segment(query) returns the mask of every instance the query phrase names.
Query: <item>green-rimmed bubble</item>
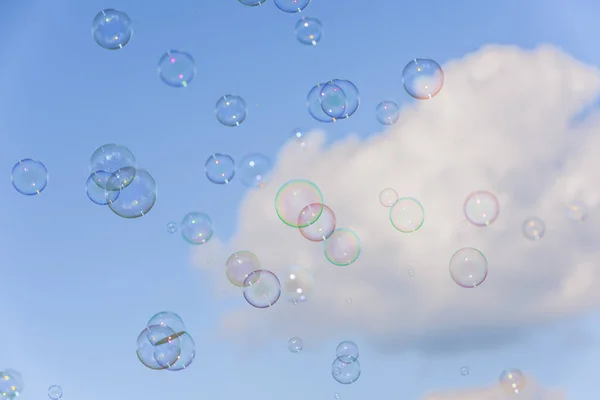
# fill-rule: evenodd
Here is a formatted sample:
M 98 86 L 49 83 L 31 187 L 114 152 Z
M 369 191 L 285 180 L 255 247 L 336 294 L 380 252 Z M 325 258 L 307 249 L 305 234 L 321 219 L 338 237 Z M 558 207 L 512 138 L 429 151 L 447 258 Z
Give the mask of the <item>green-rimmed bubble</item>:
M 395 229 L 403 233 L 411 233 L 416 231 L 421 228 L 424 222 L 424 209 L 420 202 L 413 198 L 405 197 L 407 198 L 402 198 L 397 201 L 390 210 L 390 221 Z
M 347 266 L 355 262 L 358 258 L 361 252 L 361 243 L 359 237 L 353 230 L 346 228 L 338 228 L 324 241 L 324 253 L 327 260 L 331 263 L 337 266 Z
M 291 227 L 296 228 L 303 228 L 309 226 L 319 219 L 323 211 L 323 196 L 321 190 L 313 182 L 302 179 L 294 179 L 282 185 L 275 197 L 275 207 L 277 215 L 282 222 Z M 307 206 L 311 206 L 310 218 L 307 218 L 306 213 L 301 213 Z

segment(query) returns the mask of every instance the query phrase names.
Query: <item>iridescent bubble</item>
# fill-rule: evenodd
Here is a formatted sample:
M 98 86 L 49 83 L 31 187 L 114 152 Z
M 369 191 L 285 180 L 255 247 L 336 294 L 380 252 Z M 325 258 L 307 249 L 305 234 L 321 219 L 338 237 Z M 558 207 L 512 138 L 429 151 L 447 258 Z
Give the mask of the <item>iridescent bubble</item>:
M 273 168 L 271 161 L 267 156 L 258 153 L 254 153 L 245 156 L 239 161 L 236 173 L 242 183 L 246 186 L 252 188 L 263 188 L 269 179 Z
M 127 187 L 119 191 L 118 197 L 107 205 L 117 215 L 123 218 L 131 219 L 141 217 L 147 214 L 153 207 L 156 201 L 157 189 L 154 179 L 146 170 L 141 169 L 137 169 L 135 173 L 135 177 Z
M 11 400 L 21 395 L 24 389 L 24 381 L 22 375 L 18 371 L 11 369 L 4 369 L 0 374 L 0 395 L 2 399 Z
M 284 12 L 289 13 L 296 13 L 300 12 L 306 8 L 310 4 L 311 0 L 274 0 L 274 4 L 275 4 L 277 8 Z
M 540 240 L 544 237 L 546 229 L 544 222 L 541 219 L 534 217 L 525 220 L 522 225 L 522 231 L 524 236 L 528 239 L 534 241 Z
M 379 196 L 380 203 L 385 207 L 392 207 L 398 202 L 399 198 L 399 196 L 395 189 L 389 188 L 387 188 L 382 190 Z
M 347 100 L 345 92 L 338 86 L 330 82 L 324 85 L 321 89 L 319 96 L 323 111 L 329 116 L 337 119 L 343 117 L 346 113 Z
M 301 339 L 297 337 L 294 337 L 288 340 L 288 348 L 290 352 L 294 353 L 298 353 L 302 351 L 303 347 L 303 343 Z
M 499 214 L 500 206 L 496 197 L 491 193 L 487 191 L 477 191 L 470 194 L 465 201 L 463 207 L 463 211 L 466 218 L 469 221 L 473 224 L 481 227 L 488 226 L 496 220 Z
M 205 161 L 205 172 L 207 177 L 212 183 L 219 184 L 228 184 L 233 178 L 235 176 L 236 170 L 235 162 L 231 156 L 219 153 L 214 153 Z
M 172 234 L 178 231 L 179 227 L 179 225 L 175 222 L 169 222 L 167 225 L 167 232 Z
M 239 2 L 240 3 L 246 6 L 252 7 L 259 6 L 265 3 L 267 1 L 265 0 L 238 0 Z
M 331 263 L 337 266 L 348 266 L 355 262 L 359 257 L 361 250 L 361 244 L 358 235 L 353 231 L 347 228 L 337 228 L 324 243 L 324 251 L 326 259 Z
M 135 167 L 136 163 L 136 160 L 132 152 L 125 146 L 114 144 L 105 144 L 94 151 L 89 162 L 89 173 L 94 174 L 98 171 L 102 171 L 99 177 L 93 178 L 102 189 L 115 190 L 119 190 L 116 188 L 108 188 L 109 178 L 104 179 L 104 172 L 113 173 L 128 167 Z M 121 182 L 117 187 L 125 187 L 125 182 Z M 114 185 L 114 180 L 110 183 Z
M 321 41 L 323 34 L 323 26 L 320 20 L 316 18 L 310 17 L 304 17 L 297 22 L 295 26 L 295 33 L 297 40 L 301 43 L 305 45 L 315 46 Z
M 63 395 L 63 391 L 61 387 L 57 385 L 53 385 L 49 387 L 48 392 L 48 397 L 52 400 L 59 400 Z
M 358 380 L 361 374 L 361 370 L 360 363 L 356 359 L 351 362 L 345 362 L 336 357 L 332 365 L 332 375 L 334 379 L 338 382 L 342 384 L 351 384 Z
M 246 282 L 246 278 L 253 272 L 261 269 L 260 261 L 256 255 L 249 251 L 237 251 L 228 258 L 226 262 L 226 275 L 228 280 L 235 286 L 240 287 L 244 287 L 244 282 Z M 258 274 L 253 275 L 256 281 L 259 277 Z M 248 285 L 256 283 L 254 281 L 248 281 Z
M 186 328 L 183 320 L 177 313 L 170 311 L 162 311 L 152 316 L 148 321 L 146 325 L 148 327 L 154 326 L 167 327 L 171 329 L 176 333 L 181 332 L 186 330 Z
M 473 288 L 482 284 L 486 279 L 488 272 L 488 262 L 482 252 L 474 248 L 460 248 L 452 257 L 449 264 L 449 270 L 451 278 L 460 286 L 466 288 Z
M 422 205 L 414 198 L 401 198 L 390 208 L 390 221 L 395 229 L 403 233 L 411 233 L 416 231 L 421 228 L 424 222 L 424 210 Z
M 262 269 L 260 270 L 254 271 L 247 276 L 244 282 L 244 297 L 250 305 L 256 308 L 268 308 L 274 305 L 279 299 L 281 295 L 281 287 L 280 282 L 276 275 L 270 271 Z
M 11 179 L 13 187 L 21 194 L 30 196 L 39 194 L 46 188 L 48 181 L 48 172 L 43 163 L 30 159 L 23 159 L 15 164 L 12 170 Z
M 388 101 L 383 101 L 378 104 L 375 111 L 376 117 L 381 124 L 389 126 L 395 124 L 399 120 L 400 114 L 400 107 L 396 102 L 387 100 Z
M 438 63 L 430 59 L 414 59 L 406 65 L 403 71 L 402 76 L 404 88 L 409 95 L 414 98 L 420 100 L 426 100 L 435 97 L 440 91 L 444 83 L 444 74 L 442 69 Z
M 180 231 L 183 239 L 190 244 L 195 245 L 202 245 L 209 241 L 213 235 L 213 227 L 211 217 L 204 213 L 196 212 L 192 212 L 185 215 L 180 225 Z
M 587 206 L 583 202 L 579 201 L 573 201 L 567 208 L 567 217 L 570 221 L 582 223 L 587 219 L 589 214 Z
M 187 87 L 194 78 L 197 72 L 195 61 L 191 54 L 181 50 L 169 50 L 160 57 L 157 70 L 159 76 L 162 81 L 169 86 L 177 88 Z
M 302 179 L 294 179 L 283 184 L 278 191 L 275 198 L 275 210 L 280 220 L 287 225 L 294 228 L 304 228 L 315 222 L 321 216 L 322 210 L 318 210 L 312 209 L 313 220 L 309 220 L 303 219 L 301 225 L 299 225 L 299 217 L 302 211 L 308 206 L 315 204 L 323 204 L 323 196 L 319 188 L 313 182 Z
M 314 242 L 322 242 L 331 236 L 335 230 L 336 226 L 336 218 L 334 212 L 326 205 L 316 203 L 318 204 L 311 204 L 302 209 L 298 218 L 298 223 L 300 233 L 307 239 Z
M 156 345 L 151 344 L 148 338 L 148 334 L 149 330 L 155 327 L 151 325 L 140 332 L 136 342 L 137 346 L 136 354 L 140 362 L 149 369 L 158 370 L 163 370 L 169 368 L 163 364 L 167 364 L 173 363 L 179 355 L 176 350 L 178 350 L 178 346 L 168 342 L 164 342 Z M 158 363 L 155 354 L 158 349 L 159 353 L 163 348 L 163 345 L 165 350 L 161 355 L 163 365 Z M 166 358 L 170 356 L 171 358 L 168 363 Z M 171 329 L 170 332 L 175 335 L 175 331 Z
M 98 45 L 105 49 L 112 50 L 122 49 L 131 39 L 133 35 L 132 23 L 130 18 L 126 13 L 112 9 L 106 9 L 99 12 L 95 17 L 92 23 L 92 34 L 94 39 Z
M 292 265 L 285 268 L 285 270 L 280 274 L 281 280 L 280 279 L 283 294 L 286 299 L 295 303 L 305 302 L 311 295 L 314 288 L 314 280 L 313 275 L 310 269 L 300 266 Z
M 522 392 L 526 385 L 526 379 L 524 375 L 520 370 L 516 369 L 509 369 L 502 372 L 499 379 L 500 385 L 507 393 L 518 394 Z
M 339 343 L 336 349 L 336 357 L 340 360 L 345 363 L 351 363 L 358 359 L 359 355 L 359 349 L 355 342 L 351 341 L 344 341 Z
M 291 135 L 292 139 L 298 146 L 302 148 L 306 147 L 305 132 L 305 131 L 298 128 L 297 128 L 293 130 Z
M 463 376 L 467 376 L 470 372 L 468 367 L 462 367 L 460 371 L 461 375 Z
M 242 97 L 228 94 L 221 97 L 217 102 L 215 108 L 215 113 L 218 121 L 225 126 L 232 127 L 238 126 L 246 120 L 247 112 L 247 108 L 246 103 Z
M 180 371 L 189 367 L 195 359 L 196 352 L 195 343 L 191 335 L 187 332 L 178 332 L 177 336 L 178 336 L 179 343 L 174 350 L 178 354 L 174 360 L 169 361 L 169 357 L 157 357 L 157 353 L 155 351 L 155 357 L 161 366 L 167 366 L 167 371 Z

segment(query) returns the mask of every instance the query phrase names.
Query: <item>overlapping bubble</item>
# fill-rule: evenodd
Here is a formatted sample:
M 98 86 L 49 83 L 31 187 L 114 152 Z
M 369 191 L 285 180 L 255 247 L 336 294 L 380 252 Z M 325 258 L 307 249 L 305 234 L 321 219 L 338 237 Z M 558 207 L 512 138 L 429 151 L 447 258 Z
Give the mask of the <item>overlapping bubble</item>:
M 285 224 L 294 228 L 303 228 L 308 226 L 317 221 L 320 217 L 323 211 L 323 207 L 318 206 L 323 204 L 323 196 L 321 191 L 317 185 L 311 181 L 303 179 L 294 179 L 282 185 L 276 194 L 275 199 L 275 210 L 280 220 Z M 306 207 L 311 207 L 311 212 L 304 214 L 305 218 L 298 219 L 302 212 Z M 317 208 L 312 207 L 317 204 Z
M 252 272 L 246 277 L 243 283 L 244 289 L 243 295 L 248 304 L 256 308 L 263 309 L 268 308 L 276 304 L 280 298 L 281 294 L 281 283 L 275 274 L 268 270 L 261 269 Z
M 358 346 L 353 341 L 343 341 L 336 347 L 336 357 L 333 362 L 331 368 L 331 372 L 333 377 L 338 383 L 347 385 L 356 382 L 359 378 L 361 374 L 361 366 L 358 360 L 359 354 Z
M 303 208 L 299 215 L 298 220 L 299 231 L 303 237 L 313 242 L 321 242 L 327 239 L 332 235 L 336 228 L 337 221 L 333 210 L 325 204 L 313 203 Z
M 358 109 L 360 105 L 360 96 L 358 88 L 351 81 L 342 79 L 333 79 L 333 80 L 316 85 L 309 91 L 306 102 L 309 114 L 317 121 L 327 123 L 351 117 Z M 332 109 L 330 114 L 326 113 L 325 109 Z M 325 98 L 325 106 L 322 102 L 322 98 Z M 334 89 L 339 88 L 337 95 Z M 340 111 L 343 105 L 343 112 Z M 327 94 L 322 97 L 322 93 Z M 332 91 L 335 95 L 331 95 Z

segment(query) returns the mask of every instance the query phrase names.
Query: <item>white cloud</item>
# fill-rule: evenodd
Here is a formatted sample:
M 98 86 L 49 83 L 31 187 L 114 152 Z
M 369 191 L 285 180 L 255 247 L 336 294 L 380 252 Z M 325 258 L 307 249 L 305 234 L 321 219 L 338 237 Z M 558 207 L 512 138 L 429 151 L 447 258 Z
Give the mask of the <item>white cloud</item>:
M 350 137 L 325 148 L 323 131 L 310 136 L 306 150 L 289 143 L 281 152 L 272 181 L 266 188 L 249 193 L 240 208 L 238 230 L 230 249 L 252 251 L 260 258 L 264 267 L 276 273 L 290 263 L 312 267 L 317 285 L 311 299 L 290 313 L 288 304 L 279 304 L 268 310 L 253 310 L 248 306 L 224 317 L 224 326 L 234 332 L 252 333 L 254 341 L 270 332 L 284 333 L 291 326 L 302 326 L 304 336 L 320 336 L 343 329 L 370 338 L 375 346 L 385 340 L 405 344 L 431 337 L 450 336 L 465 327 L 472 331 L 522 327 L 576 313 L 600 305 L 600 279 L 599 256 L 595 248 L 600 235 L 597 212 L 600 208 L 600 134 L 600 118 L 592 116 L 583 124 L 573 125 L 569 121 L 600 94 L 600 72 L 582 64 L 550 46 L 527 52 L 514 47 L 491 46 L 445 66 L 446 84 L 437 98 L 405 108 L 398 123 L 386 132 L 366 140 Z M 322 246 L 308 241 L 278 220 L 272 203 L 276 192 L 283 183 L 296 177 L 312 180 L 321 188 L 327 205 L 335 211 L 339 226 L 354 229 L 362 240 L 362 253 L 358 261 L 349 267 L 337 267 L 325 261 Z M 416 197 L 424 205 L 426 222 L 416 234 L 402 234 L 394 230 L 378 198 L 381 189 L 393 186 L 401 196 Z M 489 260 L 489 276 L 477 289 L 461 289 L 449 278 L 448 261 L 458 247 L 472 246 L 482 250 Z M 476 190 L 495 191 L 501 203 L 501 215 L 490 228 L 462 227 L 462 204 L 467 195 Z M 520 233 L 522 220 L 535 215 L 546 222 L 547 234 L 540 242 L 528 242 Z M 590 219 L 577 227 L 565 218 L 565 206 L 575 198 L 584 201 L 590 209 Z M 219 285 L 230 287 L 221 265 L 213 267 Z M 359 112 L 372 113 L 371 104 L 363 104 Z M 202 259 L 209 246 L 196 252 Z M 242 296 L 231 286 L 231 293 Z

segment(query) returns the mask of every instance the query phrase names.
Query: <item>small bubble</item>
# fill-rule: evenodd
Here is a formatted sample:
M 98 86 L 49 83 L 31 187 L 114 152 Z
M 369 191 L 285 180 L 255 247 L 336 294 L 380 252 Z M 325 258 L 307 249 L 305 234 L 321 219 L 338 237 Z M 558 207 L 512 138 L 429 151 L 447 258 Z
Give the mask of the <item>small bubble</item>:
M 414 270 L 410 269 L 408 271 L 409 276 L 413 276 L 413 271 Z
M 347 304 L 352 304 L 352 299 L 351 298 L 347 298 L 346 301 Z
M 469 374 L 469 372 L 470 372 L 468 367 L 462 367 L 460 371 L 461 373 L 461 375 L 465 376 Z
M 335 400 L 339 400 L 340 398 L 340 394 L 338 393 L 334 393 L 334 398 Z

